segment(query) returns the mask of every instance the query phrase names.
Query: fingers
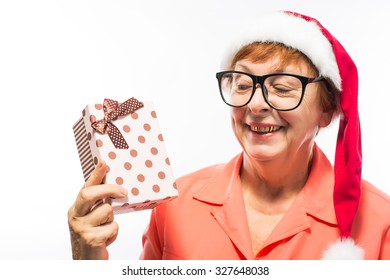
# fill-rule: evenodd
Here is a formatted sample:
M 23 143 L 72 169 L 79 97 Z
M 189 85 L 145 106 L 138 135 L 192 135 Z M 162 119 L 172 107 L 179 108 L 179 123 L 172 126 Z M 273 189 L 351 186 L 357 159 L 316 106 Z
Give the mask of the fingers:
M 113 243 L 116 239 L 118 234 L 119 228 L 118 224 L 113 221 L 97 227 L 93 227 L 85 228 L 81 233 L 75 233 L 71 228 L 72 243 L 72 250 L 74 259 L 108 259 L 108 252 L 106 247 Z
M 86 244 L 93 248 L 101 247 L 105 247 L 112 243 L 116 238 L 118 234 L 119 228 L 118 224 L 116 222 L 112 222 L 100 226 L 98 227 L 91 228 L 89 233 L 85 234 L 86 238 Z
M 81 189 L 76 199 L 74 206 L 74 215 L 79 217 L 84 216 L 89 213 L 95 204 L 100 200 L 107 198 L 122 198 L 127 196 L 127 190 L 121 186 L 115 185 L 103 184 L 105 185 L 100 185 L 92 186 Z
M 112 206 L 108 203 L 102 203 L 91 211 L 91 212 L 84 216 L 80 217 L 73 217 L 71 220 L 71 225 L 75 232 L 77 232 L 83 235 L 88 236 L 88 232 L 94 232 L 93 228 L 101 228 L 101 227 L 111 223 L 114 221 L 114 215 Z M 101 237 L 107 235 L 106 231 Z M 111 238 L 111 233 L 110 235 L 105 239 Z
M 87 216 L 85 216 L 87 219 L 88 226 L 97 227 L 111 222 L 114 221 L 114 215 L 112 207 L 109 203 L 102 203 L 102 204 L 93 209 Z
M 127 196 L 127 190 L 122 187 L 117 185 L 101 184 L 107 172 L 107 166 L 104 161 L 101 161 L 96 167 L 86 182 L 84 186 L 79 193 L 73 206 L 73 215 L 78 217 L 83 216 L 90 212 L 93 208 L 95 204 L 101 200 L 108 198 L 122 198 Z
M 87 187 L 100 184 L 102 183 L 105 176 L 108 170 L 107 171 L 107 166 L 105 162 L 102 160 L 96 167 L 86 182 L 84 186 L 85 187 Z
M 93 208 L 93 210 L 89 212 L 84 216 L 75 216 L 74 206 L 68 211 L 68 221 L 71 234 L 72 250 L 73 258 L 78 259 L 108 259 L 108 252 L 106 247 L 116 240 L 118 233 L 118 225 L 114 220 L 114 216 L 113 209 L 110 203 L 101 203 Z
M 93 172 L 80 191 L 74 203 L 68 212 L 68 221 L 71 234 L 73 259 L 107 259 L 108 255 L 107 246 L 116 240 L 118 232 L 118 225 L 114 220 L 112 205 L 108 202 L 110 198 L 123 198 L 127 196 L 127 189 L 118 185 L 106 184 L 102 184 L 107 171 L 107 165 L 103 161 L 98 164 Z

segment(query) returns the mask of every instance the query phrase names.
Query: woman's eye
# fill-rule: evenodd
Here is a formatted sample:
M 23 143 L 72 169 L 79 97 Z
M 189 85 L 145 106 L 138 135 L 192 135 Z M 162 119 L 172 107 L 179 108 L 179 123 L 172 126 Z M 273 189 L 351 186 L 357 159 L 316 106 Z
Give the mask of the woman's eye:
M 249 85 L 243 84 L 239 84 L 237 88 L 239 89 L 237 90 L 247 90 L 251 88 L 251 86 Z
M 290 89 L 292 88 L 289 88 L 285 86 L 274 86 L 273 89 L 277 92 L 282 93 L 286 93 L 292 90 Z

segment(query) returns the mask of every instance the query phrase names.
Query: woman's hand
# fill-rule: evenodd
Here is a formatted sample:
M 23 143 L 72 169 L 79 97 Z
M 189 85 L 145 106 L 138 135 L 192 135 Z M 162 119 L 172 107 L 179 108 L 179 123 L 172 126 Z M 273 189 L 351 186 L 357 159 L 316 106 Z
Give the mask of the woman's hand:
M 127 190 L 121 186 L 105 184 L 101 184 L 107 171 L 107 166 L 104 162 L 100 162 L 86 182 L 84 186 L 80 191 L 74 203 L 68 212 L 68 221 L 70 230 L 73 259 L 108 259 L 108 252 L 106 247 L 116 240 L 118 232 L 118 225 L 114 220 L 113 210 L 111 204 L 103 201 L 110 198 L 124 198 L 127 194 Z

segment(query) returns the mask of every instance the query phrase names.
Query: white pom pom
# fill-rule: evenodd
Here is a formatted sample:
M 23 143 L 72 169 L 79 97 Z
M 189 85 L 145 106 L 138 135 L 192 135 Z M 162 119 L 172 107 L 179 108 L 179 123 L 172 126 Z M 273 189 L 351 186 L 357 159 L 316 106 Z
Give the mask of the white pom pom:
M 323 260 L 363 260 L 364 256 L 364 250 L 355 244 L 354 240 L 350 238 L 343 238 L 332 244 L 326 249 L 323 255 Z

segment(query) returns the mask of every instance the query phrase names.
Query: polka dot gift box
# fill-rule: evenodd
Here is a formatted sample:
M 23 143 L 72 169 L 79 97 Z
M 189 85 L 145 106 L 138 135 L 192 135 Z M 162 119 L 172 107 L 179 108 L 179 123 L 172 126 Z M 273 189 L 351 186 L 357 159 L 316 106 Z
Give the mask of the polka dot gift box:
M 153 208 L 159 204 L 174 198 L 178 195 L 173 174 L 167 154 L 155 110 L 151 102 L 141 102 L 134 98 L 131 98 L 122 103 L 106 98 L 102 104 L 95 104 L 89 105 L 82 111 L 82 116 L 73 127 L 75 137 L 83 173 L 84 179 L 87 180 L 97 164 L 103 159 L 109 167 L 104 183 L 121 185 L 128 188 L 129 193 L 127 198 L 121 199 L 113 199 L 112 203 L 115 214 Z

